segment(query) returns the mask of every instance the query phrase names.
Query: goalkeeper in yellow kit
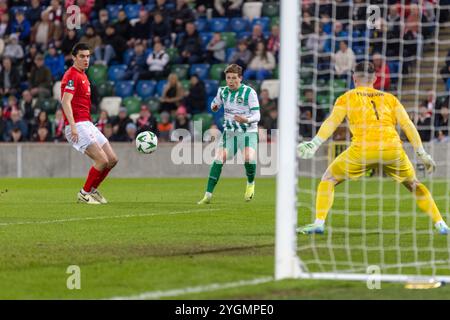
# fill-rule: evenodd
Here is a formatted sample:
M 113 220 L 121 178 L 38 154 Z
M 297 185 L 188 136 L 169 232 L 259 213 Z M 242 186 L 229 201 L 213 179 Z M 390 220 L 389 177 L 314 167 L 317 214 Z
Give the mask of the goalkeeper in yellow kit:
M 356 65 L 353 76 L 355 84 L 355 89 L 349 91 L 337 99 L 331 114 L 322 125 L 318 133 L 312 141 L 300 143 L 297 149 L 299 157 L 303 159 L 312 158 L 314 154 L 322 143 L 327 140 L 346 117 L 353 137 L 350 147 L 342 153 L 330 164 L 322 178 L 317 190 L 316 207 L 316 219 L 314 223 L 297 229 L 298 233 L 308 234 L 315 233 L 323 233 L 325 220 L 334 200 L 334 187 L 346 179 L 356 179 L 362 176 L 372 168 L 382 165 L 384 172 L 403 185 L 410 191 L 415 194 L 418 207 L 431 217 L 437 230 L 441 234 L 450 234 L 450 230 L 444 221 L 427 187 L 419 182 L 415 174 L 415 170 L 402 147 L 401 141 L 396 129 L 396 124 L 400 125 L 418 156 L 424 164 L 428 172 L 433 172 L 436 165 L 432 158 L 424 149 L 419 135 L 414 125 L 409 118 L 403 106 L 396 97 L 391 94 L 374 89 L 375 73 L 373 64 L 369 62 L 361 62 Z

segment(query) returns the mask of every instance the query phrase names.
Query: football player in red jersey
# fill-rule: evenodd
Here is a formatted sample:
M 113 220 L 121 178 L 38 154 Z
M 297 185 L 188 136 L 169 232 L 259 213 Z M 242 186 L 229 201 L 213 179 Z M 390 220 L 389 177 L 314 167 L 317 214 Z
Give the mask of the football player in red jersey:
M 117 163 L 118 159 L 107 139 L 94 125 L 91 121 L 91 99 L 90 84 L 85 71 L 89 66 L 90 52 L 88 45 L 84 43 L 77 43 L 72 50 L 73 66 L 66 71 L 61 82 L 61 87 L 62 105 L 65 123 L 65 134 L 68 141 L 76 150 L 86 155 L 92 159 L 94 163 L 90 170 L 86 181 L 83 187 L 78 194 L 78 201 L 83 203 L 92 204 L 102 204 L 107 203 L 106 199 L 99 193 L 98 188 L 100 184 L 106 177 L 110 171 Z

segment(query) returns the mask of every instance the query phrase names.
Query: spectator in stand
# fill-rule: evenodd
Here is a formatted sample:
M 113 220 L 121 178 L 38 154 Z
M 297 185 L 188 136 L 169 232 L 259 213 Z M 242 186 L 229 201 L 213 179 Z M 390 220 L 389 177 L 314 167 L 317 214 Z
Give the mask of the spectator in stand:
M 147 47 L 147 43 L 150 38 L 151 34 L 150 35 L 151 29 L 151 21 L 150 21 L 148 12 L 145 10 L 140 10 L 139 13 L 139 19 L 135 24 L 132 29 L 132 37 L 127 43 L 129 47 L 133 47 L 134 46 L 136 42 L 141 42 L 143 43 L 145 47 Z
M 263 128 L 267 130 L 267 137 L 270 142 L 271 134 L 271 130 L 273 130 L 277 129 L 278 115 L 278 110 L 275 108 L 267 112 L 263 118 L 262 119 L 262 124 Z
M 1 0 L 0 3 L 0 14 L 7 13 L 8 11 L 8 1 L 4 0 Z
M 114 141 L 125 141 L 127 140 L 127 136 L 126 127 L 128 124 L 132 122 L 133 121 L 129 118 L 127 109 L 124 107 L 120 107 L 118 116 L 117 116 L 113 119 L 111 123 L 113 127 Z
M 42 48 L 46 48 L 48 43 L 56 39 L 59 39 L 62 31 L 59 27 L 56 27 L 52 21 L 50 21 L 48 12 L 45 11 L 41 13 L 41 19 L 32 27 L 30 39 L 31 43 L 36 43 Z
M 173 123 L 173 128 L 174 130 L 181 129 L 188 130 L 191 134 L 193 131 L 192 125 L 189 120 L 187 111 L 185 107 L 181 105 L 180 105 L 177 110 L 175 119 Z
M 35 62 L 34 62 L 36 57 L 39 53 L 38 49 L 36 44 L 31 44 L 28 49 L 24 57 L 23 69 L 22 73 L 23 75 L 22 80 L 27 80 L 29 79 L 31 75 L 31 71 L 35 66 Z
M 248 48 L 247 41 L 243 40 L 242 40 L 238 42 L 237 48 L 234 52 L 230 57 L 228 63 L 230 64 L 234 63 L 239 65 L 240 66 L 245 70 L 252 57 L 252 53 L 251 52 Z
M 61 108 L 58 108 L 55 113 L 55 117 L 51 124 L 52 125 L 53 139 L 56 142 L 62 142 L 66 141 L 65 136 L 64 129 L 65 123 L 64 125 L 64 120 L 63 113 Z
M 39 127 L 37 131 L 36 136 L 30 141 L 39 142 L 37 143 L 51 142 L 52 140 L 51 134 L 48 129 L 47 127 Z
M 139 117 L 136 121 L 137 130 L 137 134 L 138 134 L 145 131 L 150 131 L 154 133 L 158 136 L 159 136 L 158 128 L 156 119 L 155 118 L 152 114 L 147 105 L 142 105 L 140 111 Z
M 271 77 L 272 73 L 275 68 L 276 64 L 275 59 L 272 53 L 267 51 L 264 42 L 258 43 L 255 55 L 248 66 L 248 67 L 244 73 L 243 78 L 244 80 L 255 79 L 261 81 Z
M 20 113 L 20 108 L 18 104 L 17 98 L 13 95 L 10 95 L 7 100 L 7 103 L 3 109 L 3 115 L 2 115 L 5 120 L 10 119 L 12 111 L 19 111 Z
M 0 19 L 0 37 L 1 39 L 5 38 L 10 34 L 11 30 L 11 26 L 8 12 L 1 14 Z
M 60 53 L 57 52 L 54 43 L 50 43 L 49 46 L 48 53 L 45 58 L 44 62 L 45 64 L 50 70 L 54 81 L 59 81 L 62 77 L 65 71 L 64 65 L 65 66 L 64 56 Z
M 208 9 L 212 9 L 212 4 L 211 0 L 199 0 L 195 1 L 195 6 L 196 14 L 198 17 L 205 18 L 207 17 L 207 13 Z
M 146 62 L 148 69 L 144 72 L 141 73 L 140 78 L 143 79 L 152 79 L 161 80 L 166 77 L 168 73 L 169 55 L 165 52 L 164 48 L 160 42 L 155 42 L 153 52 L 148 55 Z
M 300 127 L 299 132 L 301 137 L 305 138 L 309 138 L 313 137 L 313 125 L 314 119 L 313 121 L 312 111 L 308 109 L 307 109 L 300 113 Z
M 160 13 L 162 12 L 156 12 L 154 15 L 151 32 L 152 37 L 152 43 L 155 43 L 160 42 L 166 46 L 168 46 L 167 47 L 171 45 L 171 27 L 168 18 L 164 18 L 164 16 Z
M 217 32 L 215 32 L 212 38 L 208 44 L 206 48 L 206 52 L 205 61 L 210 64 L 213 64 L 224 63 L 225 59 L 225 53 L 226 43 L 221 38 L 221 34 Z
M 251 36 L 247 39 L 248 45 L 248 49 L 252 52 L 254 52 L 256 49 L 258 43 L 266 41 L 265 40 L 262 28 L 262 26 L 258 24 L 255 24 L 253 27 Z
M 335 0 L 336 4 L 336 19 L 343 21 L 344 20 L 348 20 L 350 16 L 351 11 L 350 8 L 350 3 L 346 1 L 342 0 Z
M 65 0 L 65 8 L 67 9 L 69 6 L 74 5 L 78 6 L 80 13 L 84 14 L 87 17 L 89 17 L 91 13 L 95 3 L 95 0 Z
M 111 25 L 106 28 L 105 35 L 102 40 L 102 44 L 95 49 L 94 52 L 96 63 L 100 63 L 104 65 L 109 65 L 110 61 L 114 59 L 120 62 L 122 61 L 123 54 L 126 49 L 126 40 L 120 36 L 115 34 L 115 28 Z
M 308 35 L 314 33 L 315 28 L 315 24 L 311 16 L 311 14 L 308 10 L 304 10 L 302 13 L 302 17 L 301 32 L 302 35 Z
M 22 120 L 21 114 L 19 110 L 12 110 L 10 119 L 7 120 L 3 136 L 3 140 L 7 142 L 12 142 L 13 140 L 13 130 L 15 130 L 15 134 L 17 138 L 18 134 L 17 130 L 19 130 L 21 134 L 20 133 L 19 139 L 14 141 L 23 141 L 27 140 L 28 134 L 28 129 L 27 125 L 24 120 Z
M 3 57 L 9 57 L 12 61 L 15 64 L 21 61 L 24 57 L 24 52 L 22 47 L 19 43 L 18 40 L 18 36 L 15 34 L 11 34 L 9 38 L 9 40 L 5 48 L 3 53 Z
M 386 91 L 389 91 L 390 87 L 390 72 L 388 64 L 386 63 L 385 62 L 383 58 L 379 53 L 375 53 L 372 57 L 372 61 L 374 65 L 375 68 L 376 78 L 374 85 L 373 85 L 375 89 Z
M 448 80 L 450 77 L 450 50 L 449 50 L 445 59 L 445 65 L 441 70 L 440 72 L 444 82 L 446 84 Z
M 419 114 L 415 123 L 422 141 L 426 142 L 430 141 L 432 136 L 431 131 L 431 117 L 428 111 L 428 109 L 426 105 L 422 104 L 419 109 Z
M 196 114 L 201 113 L 205 111 L 206 99 L 206 94 L 204 82 L 199 79 L 197 75 L 193 74 L 190 79 L 190 86 L 189 91 L 184 94 L 186 95 L 185 102 L 186 106 L 190 114 Z
M 19 91 L 20 87 L 20 75 L 18 71 L 12 64 L 12 60 L 8 57 L 4 57 L 2 61 L 2 67 L 0 73 L 0 97 L 10 95 L 15 95 Z
M 48 118 L 47 112 L 45 111 L 40 111 L 34 125 L 32 126 L 31 133 L 31 138 L 32 142 L 37 140 L 38 132 L 39 128 L 45 127 L 49 133 L 50 131 L 51 133 L 51 124 Z
M 449 124 L 449 109 L 447 106 L 443 105 L 440 110 L 440 112 L 437 116 L 435 122 L 435 131 L 436 141 L 439 142 L 447 142 L 448 140 Z
M 269 91 L 266 89 L 262 89 L 259 96 L 261 113 L 262 117 L 267 116 L 268 116 L 268 112 L 269 112 L 274 109 L 277 109 L 277 105 L 275 101 L 274 100 L 270 98 Z
M 271 28 L 271 34 L 269 37 L 267 44 L 267 50 L 271 52 L 277 59 L 278 57 L 280 46 L 280 41 L 279 26 L 277 25 L 273 25 Z
M 165 111 L 167 112 L 174 113 L 178 106 L 178 105 L 182 100 L 184 96 L 184 90 L 181 84 L 178 79 L 177 74 L 171 73 L 168 77 L 168 83 L 164 86 L 163 93 L 160 99 L 161 102 L 160 107 L 161 112 Z
M 97 35 L 93 26 L 90 25 L 86 27 L 86 31 L 84 35 L 81 37 L 80 42 L 86 43 L 89 47 L 91 52 L 93 53 L 96 49 L 102 45 L 102 40 L 99 35 Z
M 173 129 L 173 125 L 171 121 L 170 120 L 170 115 L 167 111 L 163 111 L 160 115 L 161 120 L 158 124 L 159 137 L 158 138 L 159 142 L 169 142 L 170 140 L 170 136 Z
M 97 34 L 103 39 L 104 38 L 106 29 L 110 24 L 109 14 L 107 9 L 101 9 L 98 14 L 98 21 L 93 25 L 95 29 Z
M 227 18 L 236 17 L 241 17 L 242 15 L 242 6 L 244 1 L 242 0 L 214 0 L 214 6 L 213 15 L 216 17 L 229 17 Z
M 62 53 L 64 56 L 66 66 L 71 66 L 72 64 L 72 57 L 71 53 L 72 49 L 78 42 L 78 37 L 76 31 L 73 29 L 67 29 L 66 32 L 65 36 L 64 36 L 62 41 L 61 48 Z
M 173 32 L 178 33 L 182 33 L 185 29 L 186 23 L 189 22 L 193 22 L 195 21 L 195 17 L 194 13 L 190 7 L 188 5 L 185 0 L 177 0 L 176 2 L 176 6 L 175 10 L 173 14 L 173 21 L 172 28 Z
M 127 142 L 134 142 L 136 138 L 137 127 L 136 126 L 133 122 L 131 122 L 127 124 L 125 129 L 126 131 L 126 135 L 124 141 Z
M 156 12 L 160 12 L 163 16 L 163 17 L 171 22 L 173 15 L 173 10 L 168 7 L 167 5 L 167 1 L 165 0 L 157 0 L 156 3 L 155 7 L 152 11 L 152 15 L 153 14 Z
M 30 21 L 31 26 L 34 26 L 41 18 L 41 14 L 43 10 L 42 6 L 41 5 L 41 1 L 39 0 L 31 0 L 31 7 L 27 9 L 26 16 L 27 20 Z
M 21 113 L 23 116 L 23 120 L 25 120 L 28 124 L 32 124 L 35 117 L 35 112 L 33 98 L 29 90 L 24 90 L 22 93 L 22 98 L 20 102 L 20 107 Z
M 62 20 L 64 13 L 64 9 L 61 4 L 59 0 L 51 0 L 50 4 L 45 11 L 49 12 L 49 17 L 50 21 L 54 22 L 56 26 L 60 26 L 62 24 Z
M 113 142 L 113 141 L 117 141 L 113 133 L 113 128 L 111 123 L 107 123 L 104 128 L 104 132 L 103 133 L 106 138 L 110 141 Z
M 119 35 L 125 39 L 129 40 L 130 37 L 132 33 L 132 27 L 128 19 L 125 11 L 121 9 L 118 13 L 118 17 L 117 20 L 114 25 L 116 32 L 117 35 Z
M 52 86 L 52 77 L 50 69 L 44 65 L 44 58 L 41 54 L 37 54 L 35 60 L 35 65 L 32 69 L 29 80 L 30 91 L 33 96 L 39 95 L 39 97 L 50 97 Z
M 104 128 L 107 123 L 109 123 L 109 116 L 107 111 L 106 110 L 102 110 L 100 113 L 99 118 L 96 124 L 96 126 L 99 130 L 99 131 L 103 133 L 104 132 Z
M 12 129 L 10 133 L 10 137 L 11 137 L 9 141 L 6 142 L 11 142 L 15 143 L 22 142 L 27 140 L 20 128 L 16 127 Z
M 1 117 L 2 113 L 2 107 L 0 104 L 0 142 L 3 142 L 3 138 L 5 129 L 6 123 L 2 116 Z
M 130 61 L 128 63 L 128 68 L 126 74 L 125 79 L 133 79 L 131 80 L 136 81 L 140 78 L 142 78 L 142 76 L 146 71 L 147 67 L 146 62 L 146 58 L 144 45 L 141 43 L 137 43 L 134 48 L 134 53 L 131 57 Z
M 354 0 L 353 3 L 352 10 L 352 14 L 353 30 L 356 30 L 365 31 L 366 27 L 367 13 L 366 14 L 367 10 L 366 0 Z
M 11 28 L 11 33 L 14 33 L 18 35 L 20 41 L 27 42 L 28 42 L 30 35 L 31 27 L 30 22 L 26 19 L 23 11 L 21 10 L 17 10 L 15 16 L 15 21 L 13 21 Z
M 189 63 L 187 64 L 192 64 L 200 62 L 202 54 L 201 40 L 197 31 L 194 23 L 188 22 L 186 25 L 186 32 L 180 39 L 178 46 L 180 52 L 179 63 L 184 64 Z
M 336 54 L 332 55 L 332 59 L 334 63 L 335 72 L 338 78 L 342 78 L 347 80 L 348 87 L 350 86 L 351 78 L 351 73 L 356 63 L 356 58 L 354 53 L 352 49 L 348 47 L 347 41 L 340 41 L 339 46 L 339 50 Z
M 387 56 L 392 57 L 399 57 L 400 41 L 400 16 L 398 12 L 397 3 L 393 5 L 389 6 L 389 10 L 388 12 L 386 24 L 387 28 L 387 39 L 389 40 L 389 44 L 386 48 Z

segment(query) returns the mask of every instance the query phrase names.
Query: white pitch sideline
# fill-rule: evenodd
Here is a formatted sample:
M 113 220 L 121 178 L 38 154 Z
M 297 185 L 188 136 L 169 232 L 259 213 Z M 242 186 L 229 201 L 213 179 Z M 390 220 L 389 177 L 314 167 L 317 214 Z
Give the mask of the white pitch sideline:
M 19 225 L 28 225 L 51 224 L 58 223 L 73 222 L 94 220 L 117 219 L 125 218 L 144 217 L 154 216 L 171 215 L 179 214 L 200 213 L 215 211 L 222 210 L 219 208 L 214 209 L 203 209 L 189 210 L 169 212 L 165 213 L 131 214 L 122 215 L 106 216 L 83 217 L 64 219 L 49 220 L 39 221 L 24 221 L 20 222 L 0 223 L 0 227 Z
M 274 281 L 274 277 L 264 277 L 262 278 L 257 278 L 250 280 L 243 280 L 234 282 L 222 283 L 216 283 L 205 285 L 193 287 L 189 287 L 177 289 L 172 289 L 164 291 L 152 291 L 146 292 L 131 296 L 121 296 L 109 298 L 109 300 L 148 300 L 164 298 L 180 296 L 187 294 L 198 293 L 210 292 L 225 289 L 236 288 L 236 287 L 257 285 L 269 282 Z

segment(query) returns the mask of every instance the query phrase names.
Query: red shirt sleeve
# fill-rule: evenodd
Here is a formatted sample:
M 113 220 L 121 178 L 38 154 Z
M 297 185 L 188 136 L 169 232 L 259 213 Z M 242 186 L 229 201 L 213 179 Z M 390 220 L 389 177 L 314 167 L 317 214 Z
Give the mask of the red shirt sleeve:
M 68 73 L 70 74 L 66 74 L 64 83 L 65 85 L 63 92 L 67 92 L 72 94 L 75 95 L 76 89 L 78 85 L 78 76 L 74 73 Z

